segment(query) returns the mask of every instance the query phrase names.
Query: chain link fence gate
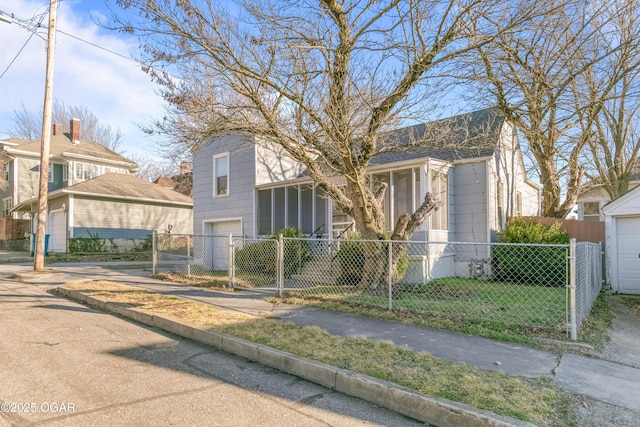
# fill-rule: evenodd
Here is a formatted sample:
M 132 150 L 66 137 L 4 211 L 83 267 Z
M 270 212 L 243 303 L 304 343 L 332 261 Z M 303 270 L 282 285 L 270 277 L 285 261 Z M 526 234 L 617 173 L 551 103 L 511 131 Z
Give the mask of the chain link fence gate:
M 375 241 L 307 238 L 251 239 L 226 236 L 203 236 L 159 235 L 154 238 L 154 271 L 171 271 L 178 274 L 215 280 L 226 286 L 288 293 L 332 299 L 356 305 L 369 305 L 456 320 L 491 323 L 522 328 L 531 331 L 548 330 L 570 334 L 575 341 L 580 324 L 588 314 L 602 287 L 601 248 L 599 244 L 572 241 L 570 245 L 505 244 L 488 243 Z

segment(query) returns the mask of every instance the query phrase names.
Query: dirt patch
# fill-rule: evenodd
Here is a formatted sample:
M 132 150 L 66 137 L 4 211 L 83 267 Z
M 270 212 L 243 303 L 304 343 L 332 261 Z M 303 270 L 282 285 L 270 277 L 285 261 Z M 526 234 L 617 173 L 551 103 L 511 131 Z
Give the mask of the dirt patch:
M 612 313 L 614 317 L 609 334 L 610 340 L 603 351 L 598 356 L 604 359 L 634 367 L 640 369 L 640 298 L 617 295 L 610 295 L 610 305 Z

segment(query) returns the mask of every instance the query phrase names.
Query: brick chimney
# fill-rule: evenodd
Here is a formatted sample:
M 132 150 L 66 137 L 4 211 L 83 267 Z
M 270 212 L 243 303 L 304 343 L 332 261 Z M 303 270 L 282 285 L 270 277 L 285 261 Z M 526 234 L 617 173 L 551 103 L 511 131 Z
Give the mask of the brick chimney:
M 61 134 L 62 132 L 61 124 L 53 124 L 53 127 L 52 136 L 55 136 Z
M 74 144 L 78 144 L 80 141 L 80 120 L 76 118 L 72 118 L 70 121 L 70 135 L 71 139 Z

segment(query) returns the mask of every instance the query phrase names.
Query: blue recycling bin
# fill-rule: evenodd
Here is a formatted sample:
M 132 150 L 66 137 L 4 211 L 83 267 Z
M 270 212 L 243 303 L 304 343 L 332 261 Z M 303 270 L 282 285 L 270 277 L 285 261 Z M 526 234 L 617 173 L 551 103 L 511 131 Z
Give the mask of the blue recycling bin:
M 32 234 L 31 249 L 31 256 L 33 257 L 35 253 L 36 243 L 36 234 Z M 50 235 L 46 233 L 45 237 L 45 241 L 44 252 L 45 256 L 48 255 L 48 244 Z

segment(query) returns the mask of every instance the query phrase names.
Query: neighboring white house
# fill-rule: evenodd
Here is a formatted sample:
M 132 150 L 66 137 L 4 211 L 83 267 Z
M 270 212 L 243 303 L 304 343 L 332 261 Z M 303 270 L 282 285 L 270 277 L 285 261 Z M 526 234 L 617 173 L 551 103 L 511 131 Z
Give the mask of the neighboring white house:
M 615 292 L 625 293 L 640 294 L 640 187 L 637 187 L 604 206 L 602 210 L 605 222 L 606 256 L 606 262 L 607 282 Z
M 414 241 L 455 242 L 494 242 L 509 216 L 534 216 L 539 214 L 540 199 L 538 186 L 527 179 L 516 133 L 513 126 L 506 122 L 496 109 L 486 109 L 426 124 L 400 129 L 385 136 L 385 144 L 396 144 L 406 149 L 378 155 L 370 162 L 371 181 L 382 181 L 389 184 L 383 205 L 390 229 L 400 214 L 413 212 L 421 203 L 427 192 L 435 193 L 443 202 L 443 206 L 433 213 L 413 236 Z M 351 223 L 351 218 L 335 210 L 333 204 L 305 173 L 304 168 L 275 147 L 250 135 L 229 135 L 208 140 L 196 153 L 193 165 L 194 233 L 255 237 L 269 235 L 287 226 L 296 227 L 306 234 L 320 235 L 327 238 L 334 237 Z
M 577 219 L 583 221 L 604 221 L 604 216 L 602 209 L 605 205 L 611 201 L 611 197 L 604 188 L 596 183 L 592 182 L 585 186 L 585 188 L 581 193 L 574 208 L 566 217 L 568 219 Z M 634 171 L 630 178 L 629 185 L 630 190 L 640 185 L 640 159 L 636 164 Z

